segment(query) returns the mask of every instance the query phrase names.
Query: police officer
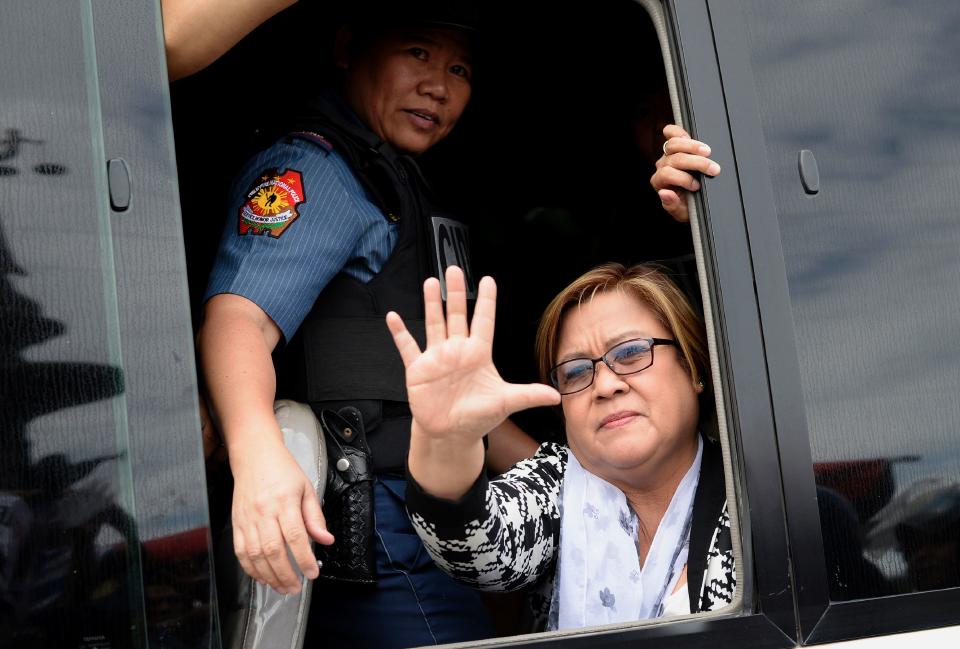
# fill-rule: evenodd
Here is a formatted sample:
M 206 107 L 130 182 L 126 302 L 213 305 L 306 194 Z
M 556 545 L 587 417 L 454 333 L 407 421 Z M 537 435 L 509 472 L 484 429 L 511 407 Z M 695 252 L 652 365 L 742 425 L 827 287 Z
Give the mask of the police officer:
M 208 287 L 198 346 L 207 390 L 226 443 L 235 484 L 232 510 L 234 549 L 245 572 L 285 594 L 299 591 L 299 579 L 287 558 L 288 548 L 300 571 L 311 580 L 321 573 L 309 539 L 324 545 L 334 543 L 310 483 L 285 447 L 271 408 L 276 395 L 308 401 L 317 410 L 351 404 L 362 413 L 376 475 L 374 490 L 376 585 L 316 582 L 307 645 L 396 647 L 473 640 L 491 635 L 491 626 L 475 592 L 452 581 L 429 561 L 405 515 L 403 470 L 410 425 L 401 364 L 383 320 L 388 309 L 419 316 L 423 281 L 454 260 L 469 270 L 461 225 L 435 212 L 413 157 L 429 149 L 450 134 L 472 96 L 474 19 L 450 2 L 390 2 L 338 31 L 334 57 L 343 77 L 339 91 L 320 96 L 291 133 L 250 160 L 231 189 L 234 200 Z M 508 466 L 537 447 L 508 422 L 491 435 L 491 447 L 509 451 L 492 465 Z M 302 76 L 298 70 L 278 68 L 269 88 L 297 92 Z M 282 352 L 275 374 L 274 349 Z

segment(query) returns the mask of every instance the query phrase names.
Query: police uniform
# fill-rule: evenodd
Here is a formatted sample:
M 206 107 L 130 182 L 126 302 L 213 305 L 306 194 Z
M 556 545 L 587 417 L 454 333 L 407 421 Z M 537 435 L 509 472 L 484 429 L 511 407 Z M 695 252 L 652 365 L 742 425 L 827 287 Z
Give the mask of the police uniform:
M 233 203 L 204 300 L 225 292 L 242 296 L 257 304 L 277 325 L 285 338 L 275 358 L 278 376 L 277 396 L 307 402 L 317 411 L 351 404 L 362 413 L 374 465 L 375 542 L 377 578 L 375 586 L 316 580 L 306 645 L 399 647 L 474 640 L 492 635 L 492 628 L 477 594 L 449 578 L 432 563 L 409 523 L 405 510 L 404 466 L 409 440 L 410 415 L 406 402 L 403 367 L 384 322 L 385 312 L 395 309 L 422 340 L 422 280 L 454 262 L 468 267 L 468 289 L 473 288 L 463 227 L 432 209 L 426 184 L 413 160 L 398 154 L 365 127 L 338 97 L 320 97 L 295 131 L 249 161 L 231 188 Z

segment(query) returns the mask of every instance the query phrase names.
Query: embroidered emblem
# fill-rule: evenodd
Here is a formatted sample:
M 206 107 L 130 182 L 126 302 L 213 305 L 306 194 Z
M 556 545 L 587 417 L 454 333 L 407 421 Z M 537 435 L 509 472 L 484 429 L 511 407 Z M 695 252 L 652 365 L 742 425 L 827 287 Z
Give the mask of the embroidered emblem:
M 298 206 L 306 201 L 301 175 L 299 171 L 288 169 L 281 175 L 276 169 L 268 169 L 259 175 L 246 194 L 246 199 L 239 211 L 239 234 L 266 235 L 278 239 L 288 227 L 299 217 Z

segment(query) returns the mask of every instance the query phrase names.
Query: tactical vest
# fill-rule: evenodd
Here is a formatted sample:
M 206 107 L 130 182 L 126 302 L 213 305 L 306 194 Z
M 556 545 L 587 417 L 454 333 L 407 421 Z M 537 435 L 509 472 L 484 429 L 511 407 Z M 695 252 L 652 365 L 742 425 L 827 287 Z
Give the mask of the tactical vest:
M 422 349 L 425 341 L 422 284 L 427 277 L 440 275 L 439 269 L 455 263 L 466 267 L 469 294 L 475 291 L 469 265 L 466 227 L 433 211 L 428 186 L 413 158 L 399 154 L 370 131 L 344 117 L 331 100 L 318 100 L 309 118 L 300 120 L 292 137 L 327 140 L 344 159 L 386 218 L 397 223 L 399 235 L 395 247 L 378 274 L 366 284 L 341 271 L 323 290 L 293 338 L 275 356 L 278 379 L 277 397 L 307 402 L 318 414 L 321 409 L 352 405 L 362 412 L 376 472 L 403 472 L 408 448 L 411 418 L 406 395 L 404 367 L 385 322 L 386 312 L 397 311 Z

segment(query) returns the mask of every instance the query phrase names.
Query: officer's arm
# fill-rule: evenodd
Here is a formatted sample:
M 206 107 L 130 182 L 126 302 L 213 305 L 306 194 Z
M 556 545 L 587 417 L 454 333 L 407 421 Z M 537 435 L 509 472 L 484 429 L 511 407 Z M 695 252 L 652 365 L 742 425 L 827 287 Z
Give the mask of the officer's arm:
M 489 433 L 486 457 L 487 466 L 497 474 L 502 474 L 518 462 L 534 455 L 539 447 L 538 443 L 517 426 L 513 421 L 508 418 Z
M 255 433 L 259 439 L 268 431 L 277 443 L 282 443 L 282 436 L 274 418 L 272 406 L 276 389 L 275 374 L 271 354 L 281 337 L 280 329 L 257 304 L 241 296 L 229 294 L 213 296 L 206 304 L 198 341 L 202 368 L 216 418 L 224 432 L 224 436 L 230 450 L 239 449 L 250 442 L 245 438 Z
M 161 0 L 169 77 L 173 81 L 197 72 L 216 60 L 260 24 L 280 11 L 294 4 L 297 0 Z
M 280 330 L 270 317 L 255 303 L 238 295 L 220 294 L 207 301 L 198 340 L 201 365 L 214 413 L 221 426 L 235 483 L 232 513 L 235 552 L 246 573 L 283 593 L 299 591 L 299 580 L 287 559 L 287 545 L 304 574 L 313 579 L 318 573 L 316 559 L 310 548 L 308 534 L 321 543 L 331 543 L 313 487 L 286 448 L 273 412 L 276 384 L 271 352 L 281 338 Z

